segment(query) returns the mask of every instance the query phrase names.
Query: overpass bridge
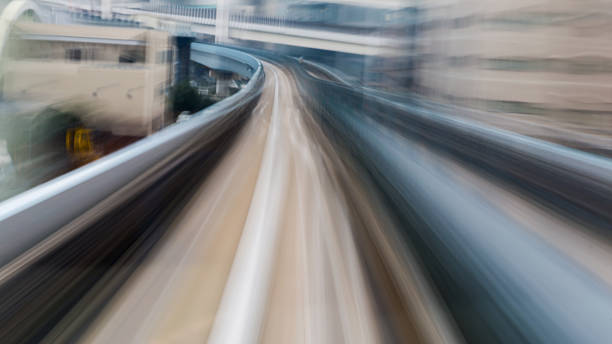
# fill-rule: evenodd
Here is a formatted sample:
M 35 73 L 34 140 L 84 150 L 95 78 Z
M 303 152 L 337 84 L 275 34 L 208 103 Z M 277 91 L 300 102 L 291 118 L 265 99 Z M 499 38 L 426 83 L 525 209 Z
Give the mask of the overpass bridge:
M 56 23 L 76 22 L 117 24 L 122 25 L 137 25 L 167 31 L 176 36 L 193 37 L 215 37 L 217 42 L 226 42 L 236 40 L 269 43 L 369 56 L 398 56 L 406 54 L 408 43 L 405 37 L 401 38 L 391 30 L 372 30 L 312 25 L 305 25 L 282 17 L 249 15 L 232 12 L 221 14 L 214 8 L 201 8 L 178 5 L 163 4 L 155 6 L 114 5 L 110 14 L 105 16 L 100 6 L 62 0 L 42 0 L 37 2 L 53 13 L 49 19 Z

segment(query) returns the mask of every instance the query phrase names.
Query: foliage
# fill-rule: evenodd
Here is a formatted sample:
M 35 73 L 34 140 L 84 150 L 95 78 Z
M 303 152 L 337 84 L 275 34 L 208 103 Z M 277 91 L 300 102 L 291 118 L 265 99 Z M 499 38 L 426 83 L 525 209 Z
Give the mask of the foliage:
M 191 86 L 189 82 L 181 82 L 173 87 L 170 94 L 170 102 L 172 111 L 175 115 L 175 116 L 184 111 L 188 111 L 194 113 L 214 103 L 212 99 L 203 96 L 199 94 L 197 88 Z

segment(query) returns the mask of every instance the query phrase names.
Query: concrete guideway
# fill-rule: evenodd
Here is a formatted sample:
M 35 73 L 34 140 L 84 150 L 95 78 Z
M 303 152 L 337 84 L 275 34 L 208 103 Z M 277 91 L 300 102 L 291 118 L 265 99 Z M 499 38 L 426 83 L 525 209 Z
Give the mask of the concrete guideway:
M 83 342 L 200 342 L 207 339 L 210 343 L 287 342 L 335 343 L 339 342 L 362 343 L 384 342 L 389 330 L 381 318 L 382 306 L 375 300 L 373 286 L 364 269 L 365 256 L 360 250 L 364 236 L 355 233 L 353 215 L 340 191 L 337 179 L 330 174 L 330 163 L 338 160 L 320 147 L 321 133 L 313 141 L 312 132 L 313 121 L 301 103 L 290 74 L 272 64 L 265 64 L 266 81 L 260 101 L 233 147 L 197 192 L 160 245 L 123 287 L 82 338 Z M 398 306 L 387 318 L 404 318 L 402 326 L 418 329 L 398 335 L 426 336 L 428 319 L 440 318 L 433 301 L 413 285 L 412 299 L 394 302 L 401 305 L 422 303 L 420 310 L 430 313 L 417 322 L 406 308 L 420 308 Z M 405 279 L 397 285 L 407 286 L 405 268 L 388 268 L 396 273 L 393 278 Z M 374 209 L 364 212 L 372 223 L 380 223 Z M 401 290 L 390 293 L 402 297 L 408 294 Z M 411 278 L 419 281 L 417 268 Z M 398 289 L 392 282 L 386 289 Z M 395 250 L 386 250 L 387 259 Z M 361 202 L 362 210 L 369 207 Z M 405 324 L 410 317 L 412 326 Z M 369 243 L 371 247 L 383 245 Z

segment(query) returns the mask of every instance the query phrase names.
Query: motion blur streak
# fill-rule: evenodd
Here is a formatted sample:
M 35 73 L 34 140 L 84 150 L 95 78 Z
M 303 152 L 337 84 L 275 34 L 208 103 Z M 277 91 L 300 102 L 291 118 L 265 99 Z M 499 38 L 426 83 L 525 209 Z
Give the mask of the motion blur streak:
M 435 300 L 426 295 L 429 289 L 417 268 L 407 275 L 405 271 L 398 271 L 398 256 L 393 270 L 373 272 L 386 279 L 385 291 L 372 289 L 372 281 L 365 273 L 364 260 L 358 253 L 358 246 L 367 245 L 374 252 L 381 239 L 366 238 L 365 232 L 354 238 L 352 213 L 336 179 L 347 179 L 348 175 L 332 178 L 330 173 L 340 161 L 320 131 L 315 142 L 310 130 L 315 124 L 296 93 L 291 74 L 273 65 L 266 64 L 266 85 L 259 104 L 233 147 L 186 207 L 161 245 L 134 275 L 83 337 L 83 342 L 195 342 L 244 343 L 249 342 L 284 343 L 303 340 L 314 343 L 367 343 L 384 342 L 392 338 L 422 338 L 452 335 Z M 363 199 L 360 205 L 363 221 L 380 224 L 375 211 Z M 383 251 L 388 258 L 398 250 L 388 249 Z M 354 185 L 352 193 L 367 197 Z M 391 321 L 391 325 L 382 323 L 383 317 Z M 425 319 L 442 319 L 437 324 Z M 345 185 L 354 184 L 352 180 L 343 180 Z M 419 281 L 419 287 L 407 281 Z M 422 315 L 410 313 L 410 307 Z M 371 296 L 383 292 L 376 299 Z
M 265 91 L 259 104 L 254 110 L 252 117 L 232 148 L 171 226 L 174 229 L 148 263 L 130 280 L 121 294 L 84 338 L 86 342 L 196 342 L 208 336 L 218 305 L 248 213 L 256 183 L 267 134 L 270 108 L 269 101 L 273 99 L 273 83 L 267 78 Z
M 598 263 L 587 271 L 576 265 L 576 257 L 590 265 L 587 252 L 576 246 L 570 255 L 559 234 L 552 245 L 533 233 L 545 233 L 538 227 L 541 222 L 556 218 L 555 214 L 545 213 L 527 218 L 516 214 L 514 206 L 506 204 L 497 209 L 499 193 L 485 193 L 480 196 L 475 190 L 482 189 L 482 182 L 472 179 L 469 184 L 461 181 L 462 171 L 446 161 L 461 160 L 465 169 L 489 172 L 480 178 L 498 177 L 512 168 L 497 172 L 505 163 L 490 164 L 487 159 L 503 159 L 513 155 L 515 163 L 541 165 L 527 173 L 516 175 L 520 181 L 549 175 L 549 179 L 540 185 L 544 189 L 551 187 L 552 195 L 540 194 L 540 198 L 556 203 L 555 210 L 561 210 L 566 215 L 576 208 L 571 204 L 592 201 L 566 195 L 563 203 L 552 200 L 554 192 L 582 178 L 582 173 L 568 174 L 564 181 L 550 176 L 581 168 L 573 164 L 565 170 L 557 166 L 571 162 L 569 156 L 602 167 L 608 164 L 583 154 L 567 154 L 565 149 L 450 118 L 446 115 L 384 99 L 379 95 L 365 95 L 348 88 L 341 88 L 311 78 L 297 68 L 303 92 L 329 135 L 335 138 L 335 143 L 358 160 L 366 171 L 364 179 L 372 179 L 377 183 L 402 223 L 404 236 L 412 242 L 461 331 L 468 340 L 489 342 L 560 341 L 597 343 L 600 338 L 610 338 L 609 320 L 612 315 L 612 294 L 609 286 L 598 277 L 610 274 Z M 580 218 L 592 228 L 606 222 L 607 212 L 595 212 Z M 483 154 L 482 149 L 462 141 L 473 135 L 479 136 L 488 154 Z M 505 145 L 514 141 L 516 147 L 497 151 L 498 157 L 490 156 L 496 145 Z M 598 235 L 590 234 L 586 242 L 596 243 Z M 603 203 L 593 202 L 595 209 L 609 201 L 607 197 Z M 534 192 L 529 184 L 522 183 L 521 187 Z M 538 150 L 547 151 L 547 157 L 541 157 Z M 597 178 L 598 172 L 595 168 L 590 178 Z M 530 207 L 535 207 L 531 200 L 523 199 Z M 595 187 L 589 190 L 598 193 L 603 189 Z M 607 259 L 606 253 L 594 259 Z M 490 169 L 481 167 L 489 164 L 496 166 Z M 600 184 L 605 190 L 609 183 Z
M 595 0 L 17 0 L 0 0 L 0 95 L 0 342 L 5 343 L 350 343 L 612 343 L 612 126 L 610 24 L 612 2 Z

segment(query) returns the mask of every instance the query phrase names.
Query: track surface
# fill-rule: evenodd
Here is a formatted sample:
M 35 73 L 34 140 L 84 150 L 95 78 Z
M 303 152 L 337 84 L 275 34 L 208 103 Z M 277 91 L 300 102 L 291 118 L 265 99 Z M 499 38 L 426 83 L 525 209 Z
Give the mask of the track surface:
M 406 257 L 392 257 L 395 251 L 380 233 L 364 233 L 365 228 L 378 231 L 384 224 L 357 185 L 343 191 L 342 185 L 353 185 L 351 174 L 343 167 L 301 102 L 291 75 L 279 67 L 265 63 L 266 83 L 260 101 L 234 145 L 196 193 L 155 251 L 128 281 L 81 338 L 81 342 L 102 343 L 182 342 L 239 343 L 257 342 L 272 343 L 306 342 L 311 343 L 372 343 L 411 338 L 416 341 L 429 340 L 438 336 L 450 336 L 438 307 L 416 265 L 409 271 L 405 269 Z M 367 246 L 371 254 L 359 254 Z
M 401 232 L 411 229 L 401 227 L 386 207 L 384 201 L 348 154 L 330 142 L 302 99 L 291 73 L 276 65 L 264 62 L 266 81 L 260 100 L 230 149 L 197 189 L 147 258 L 129 278 L 79 338 L 84 343 L 275 343 L 382 343 L 399 342 L 450 343 L 459 342 L 471 315 L 452 319 L 449 315 L 460 316 L 457 304 L 446 306 L 453 291 L 433 288 L 414 247 L 402 237 Z M 411 152 L 411 162 L 435 175 L 444 175 L 444 182 L 469 192 L 469 196 L 522 226 L 516 234 L 553 249 L 608 288 L 612 285 L 610 245 L 594 231 L 524 196 L 521 192 L 420 143 L 390 133 L 385 136 L 404 156 Z M 499 228 L 481 226 L 469 229 L 483 237 L 502 233 Z M 502 249 L 513 248 L 514 243 L 504 241 Z M 512 252 L 513 259 L 520 260 L 523 252 Z M 488 246 L 496 245 L 497 240 L 489 240 Z M 369 130 L 378 130 L 372 122 Z
M 405 233 L 417 231 L 393 209 L 377 183 L 345 148 L 332 141 L 300 94 L 293 73 L 274 64 L 264 63 L 266 77 L 263 93 L 238 136 L 216 166 L 211 164 L 212 171 L 201 178 L 188 202 L 160 233 L 165 233 L 140 265 L 113 267 L 128 279 L 99 312 L 74 310 L 46 338 L 45 342 L 70 341 L 76 336 L 83 343 L 347 343 L 452 343 L 485 338 L 486 314 L 456 296 L 457 287 L 438 277 L 418 241 L 406 240 Z M 475 264 L 501 257 L 507 262 L 496 266 L 518 268 L 511 276 L 518 287 L 531 292 L 529 275 L 536 279 L 558 269 L 557 277 L 572 278 L 579 269 L 578 282 L 588 290 L 610 291 L 612 285 L 611 246 L 601 233 L 574 219 L 570 214 L 559 214 L 522 191 L 413 138 L 401 136 L 391 128 L 366 120 L 358 125 L 365 138 L 379 139 L 381 153 L 395 154 L 414 187 L 428 197 L 440 187 L 465 191 L 459 200 L 483 209 L 471 208 L 473 218 L 492 211 L 501 222 L 518 224 L 504 227 L 492 222 L 455 228 L 439 239 L 445 245 L 455 245 L 452 235 L 473 235 L 487 254 Z M 454 219 L 439 209 L 449 202 L 437 197 L 430 208 L 419 208 L 435 230 L 469 218 L 464 208 Z M 459 275 L 460 282 L 495 286 L 499 279 L 497 269 L 490 274 Z M 473 246 L 458 250 L 456 260 L 441 265 L 449 270 L 469 261 Z M 538 280 L 551 285 L 545 290 L 563 293 L 567 285 Z M 597 304 L 596 294 L 583 293 L 582 301 Z M 435 175 L 438 185 L 421 181 Z M 99 282 L 94 290 L 114 289 Z M 514 288 L 508 295 L 518 298 L 523 296 Z M 491 319 L 495 331 L 505 328 Z M 522 264 L 528 254 L 537 257 Z M 473 297 L 482 301 L 484 290 Z M 83 330 L 77 324 L 90 324 Z M 374 169 L 385 167 L 374 162 Z

